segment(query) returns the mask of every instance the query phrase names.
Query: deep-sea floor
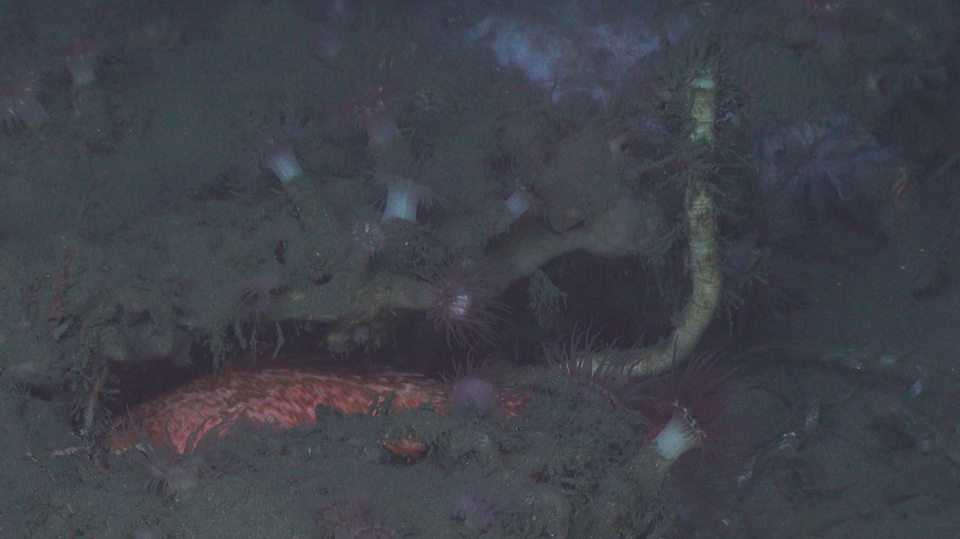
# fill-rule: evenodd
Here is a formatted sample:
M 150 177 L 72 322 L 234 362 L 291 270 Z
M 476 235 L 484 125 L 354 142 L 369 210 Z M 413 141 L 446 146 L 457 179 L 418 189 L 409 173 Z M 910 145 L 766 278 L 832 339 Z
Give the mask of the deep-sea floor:
M 681 4 L 674 2 L 314 2 L 298 1 L 11 3 L 0 8 L 0 450 L 0 537 L 35 538 L 684 538 L 954 538 L 960 536 L 960 425 L 959 188 L 957 6 L 938 0 L 899 5 L 892 1 Z M 677 460 L 653 497 L 642 492 L 637 456 L 656 432 L 650 419 L 599 390 L 549 373 L 549 345 L 595 334 L 597 346 L 647 346 L 665 336 L 690 293 L 682 179 L 692 164 L 689 81 L 706 66 L 718 69 L 717 147 L 707 173 L 718 198 L 726 295 L 700 350 L 714 350 L 732 370 L 716 431 L 721 436 Z M 370 416 L 317 409 L 317 422 L 286 429 L 237 425 L 194 456 L 108 452 L 111 430 L 137 405 L 194 378 L 233 368 L 302 362 L 361 371 L 375 365 L 445 377 L 486 355 L 503 381 L 532 395 L 519 417 L 417 408 Z M 408 438 L 426 449 L 399 454 L 383 442 Z

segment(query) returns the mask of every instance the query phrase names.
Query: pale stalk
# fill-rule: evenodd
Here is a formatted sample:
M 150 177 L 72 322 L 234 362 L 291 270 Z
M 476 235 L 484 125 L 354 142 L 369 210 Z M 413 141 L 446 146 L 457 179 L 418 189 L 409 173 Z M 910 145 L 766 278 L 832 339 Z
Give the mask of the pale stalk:
M 594 357 L 596 369 L 605 361 L 620 362 L 631 365 L 628 374 L 638 376 L 649 376 L 667 371 L 685 362 L 690 356 L 713 319 L 722 296 L 722 278 L 717 240 L 717 222 L 713 201 L 699 167 L 692 167 L 688 178 L 684 209 L 688 233 L 688 243 L 693 290 L 686 305 L 677 318 L 675 328 L 669 337 L 653 347 L 620 351 L 607 351 Z M 691 134 L 691 143 L 706 144 L 712 149 L 715 144 L 716 102 L 716 85 L 713 73 L 708 73 L 689 82 L 694 97 L 691 112 L 694 128 Z

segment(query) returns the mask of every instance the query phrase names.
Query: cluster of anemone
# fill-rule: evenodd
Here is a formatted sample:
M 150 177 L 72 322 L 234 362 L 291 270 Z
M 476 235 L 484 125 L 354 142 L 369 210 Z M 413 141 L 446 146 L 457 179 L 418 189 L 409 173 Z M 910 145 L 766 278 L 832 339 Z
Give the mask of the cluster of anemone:
M 447 401 L 456 412 L 468 417 L 483 418 L 496 409 L 500 401 L 500 390 L 486 360 L 475 361 L 471 355 L 466 360 L 455 364 L 455 374 L 447 395 Z
M 452 265 L 439 277 L 425 284 L 419 300 L 426 313 L 427 318 L 433 322 L 436 330 L 445 333 L 448 343 L 453 342 L 466 346 L 480 342 L 492 342 L 494 337 L 491 327 L 499 318 L 495 313 L 500 306 L 494 301 L 493 278 L 482 268 L 477 267 L 468 269 L 457 265 Z
M 453 506 L 455 519 L 462 523 L 464 527 L 473 532 L 479 534 L 498 528 L 505 528 L 517 514 L 517 510 L 512 506 L 504 504 L 502 493 L 492 492 L 485 492 L 489 490 L 482 488 L 478 491 L 463 491 L 454 499 Z
M 692 358 L 684 367 L 646 380 L 638 387 L 638 395 L 634 400 L 635 406 L 654 426 L 647 438 L 647 442 L 637 459 L 637 468 L 641 476 L 639 482 L 646 496 L 651 496 L 662 487 L 664 477 L 676 461 L 688 453 L 698 450 L 704 455 L 716 457 L 731 449 L 731 440 L 722 427 L 721 417 L 727 409 L 730 401 L 729 380 L 734 369 L 721 363 L 719 354 L 707 353 Z
M 381 218 L 372 211 L 363 211 L 356 216 L 350 224 L 348 232 L 351 239 L 361 252 L 372 258 L 377 256 L 387 249 L 389 240 L 387 230 Z
M 531 211 L 538 211 L 542 209 L 543 201 L 537 192 L 530 178 L 533 174 L 531 172 L 532 166 L 521 166 L 515 162 L 511 164 L 510 176 L 513 184 L 511 193 L 505 202 L 506 209 L 511 218 L 515 220 Z
M 639 381 L 629 374 L 636 363 L 622 358 L 642 358 L 640 349 L 628 354 L 617 353 L 594 345 L 595 335 L 588 331 L 574 331 L 568 341 L 544 346 L 544 354 L 550 372 L 570 382 L 586 400 L 603 404 L 608 403 L 616 409 L 630 409 L 638 411 L 652 426 L 633 467 L 637 472 L 639 485 L 645 496 L 654 496 L 662 486 L 664 478 L 675 462 L 685 455 L 698 450 L 704 455 L 719 456 L 732 449 L 731 440 L 723 428 L 721 418 L 729 404 L 729 381 L 733 369 L 720 361 L 719 354 L 708 353 L 691 358 L 686 365 L 661 375 Z
M 292 147 L 288 142 L 278 139 L 271 139 L 259 149 L 259 164 L 273 172 L 283 185 L 302 175 L 303 171 Z
M 661 429 L 653 439 L 660 453 L 669 460 L 675 460 L 691 449 L 705 447 L 708 443 L 718 441 L 719 434 L 715 429 L 717 421 L 729 404 L 727 382 L 732 370 L 719 363 L 719 354 L 707 353 L 693 358 L 682 368 L 649 380 L 645 383 L 646 393 L 641 399 L 640 405 Z
M 398 219 L 413 222 L 417 222 L 417 211 L 419 207 L 429 208 L 435 199 L 435 195 L 432 189 L 428 186 L 411 178 L 399 175 L 389 175 L 378 178 L 379 182 L 387 188 L 388 192 L 383 216 L 383 220 Z
M 531 186 L 518 181 L 511 194 L 505 201 L 506 209 L 511 216 L 516 219 L 522 216 L 532 209 L 536 208 L 540 205 L 540 200 Z
M 98 74 L 103 64 L 104 57 L 104 46 L 102 41 L 86 38 L 78 38 L 70 42 L 62 54 L 62 61 L 70 75 L 74 85 L 79 88 L 88 86 L 96 82 Z
M 386 222 L 394 219 L 409 222 L 417 222 L 418 208 L 430 208 L 437 199 L 435 191 L 424 181 L 425 167 L 412 154 L 410 144 L 396 144 L 377 155 L 372 172 L 373 177 L 377 184 L 387 189 L 387 195 L 382 218 Z
M 237 288 L 235 311 L 235 320 L 239 323 L 246 323 L 250 322 L 257 324 L 269 316 L 270 311 L 275 303 L 276 295 L 280 286 L 280 282 L 276 274 L 267 272 L 260 274 L 240 283 Z
M 9 76 L 6 80 L 0 83 L 0 113 L 2 113 L 4 125 L 8 128 L 20 129 L 33 127 L 39 124 L 46 115 L 46 111 L 36 96 L 40 91 L 40 74 L 32 69 L 22 73 Z
M 332 29 L 325 25 L 321 25 L 317 36 L 313 43 L 313 54 L 318 58 L 324 61 L 331 62 L 335 60 L 344 47 L 344 43 Z
M 46 110 L 37 97 L 42 92 L 42 81 L 51 70 L 40 68 L 46 61 L 42 58 L 45 54 L 25 45 L 10 47 L 11 51 L 3 61 L 2 70 L 4 74 L 0 82 L 0 113 L 4 126 L 8 129 L 30 129 L 41 123 L 46 116 Z M 68 43 L 56 59 L 57 69 L 67 70 L 75 88 L 83 88 L 94 84 L 107 55 L 104 41 L 88 38 L 77 38 Z
M 244 156 L 237 165 L 239 169 L 239 180 L 245 184 L 252 184 L 262 178 L 263 171 L 270 171 L 284 185 L 302 176 L 304 172 L 300 164 L 293 144 L 299 137 L 301 133 L 300 128 L 275 127 L 261 132 L 251 134 L 249 146 L 245 149 Z
M 390 99 L 389 93 L 384 84 L 370 85 L 370 89 L 359 92 L 360 96 L 356 106 L 357 114 L 357 124 L 362 132 L 367 135 L 369 147 L 375 150 L 395 143 L 400 133 L 398 126 L 389 105 Z
M 608 354 L 613 348 L 596 345 L 597 334 L 589 327 L 581 331 L 575 328 L 567 340 L 543 344 L 543 351 L 549 372 L 566 380 L 574 386 L 582 397 L 592 402 L 600 404 L 608 404 L 617 409 L 622 408 L 621 394 L 629 383 L 628 372 L 630 365 L 620 360 L 612 354 Z

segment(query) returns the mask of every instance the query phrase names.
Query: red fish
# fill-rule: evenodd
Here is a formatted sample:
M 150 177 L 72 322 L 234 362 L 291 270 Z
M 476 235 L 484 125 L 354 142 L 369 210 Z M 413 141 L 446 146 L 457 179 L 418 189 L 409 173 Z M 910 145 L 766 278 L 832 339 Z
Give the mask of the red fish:
M 201 378 L 178 388 L 166 395 L 133 408 L 126 419 L 116 426 L 123 427 L 125 423 L 134 428 L 118 428 L 109 444 L 109 450 L 119 453 L 136 446 L 144 436 L 152 437 L 154 443 L 166 445 L 181 454 L 187 452 L 210 431 L 222 436 L 226 431 L 224 423 L 238 421 L 252 425 L 285 428 L 316 422 L 317 406 L 326 407 L 347 414 L 381 415 L 431 404 L 438 413 L 444 414 L 448 407 L 446 399 L 449 384 L 423 378 L 419 375 L 385 370 L 361 374 L 352 374 L 301 368 L 266 368 L 258 371 L 229 371 Z M 499 409 L 506 417 L 514 417 L 522 413 L 531 395 L 508 390 L 501 392 Z

